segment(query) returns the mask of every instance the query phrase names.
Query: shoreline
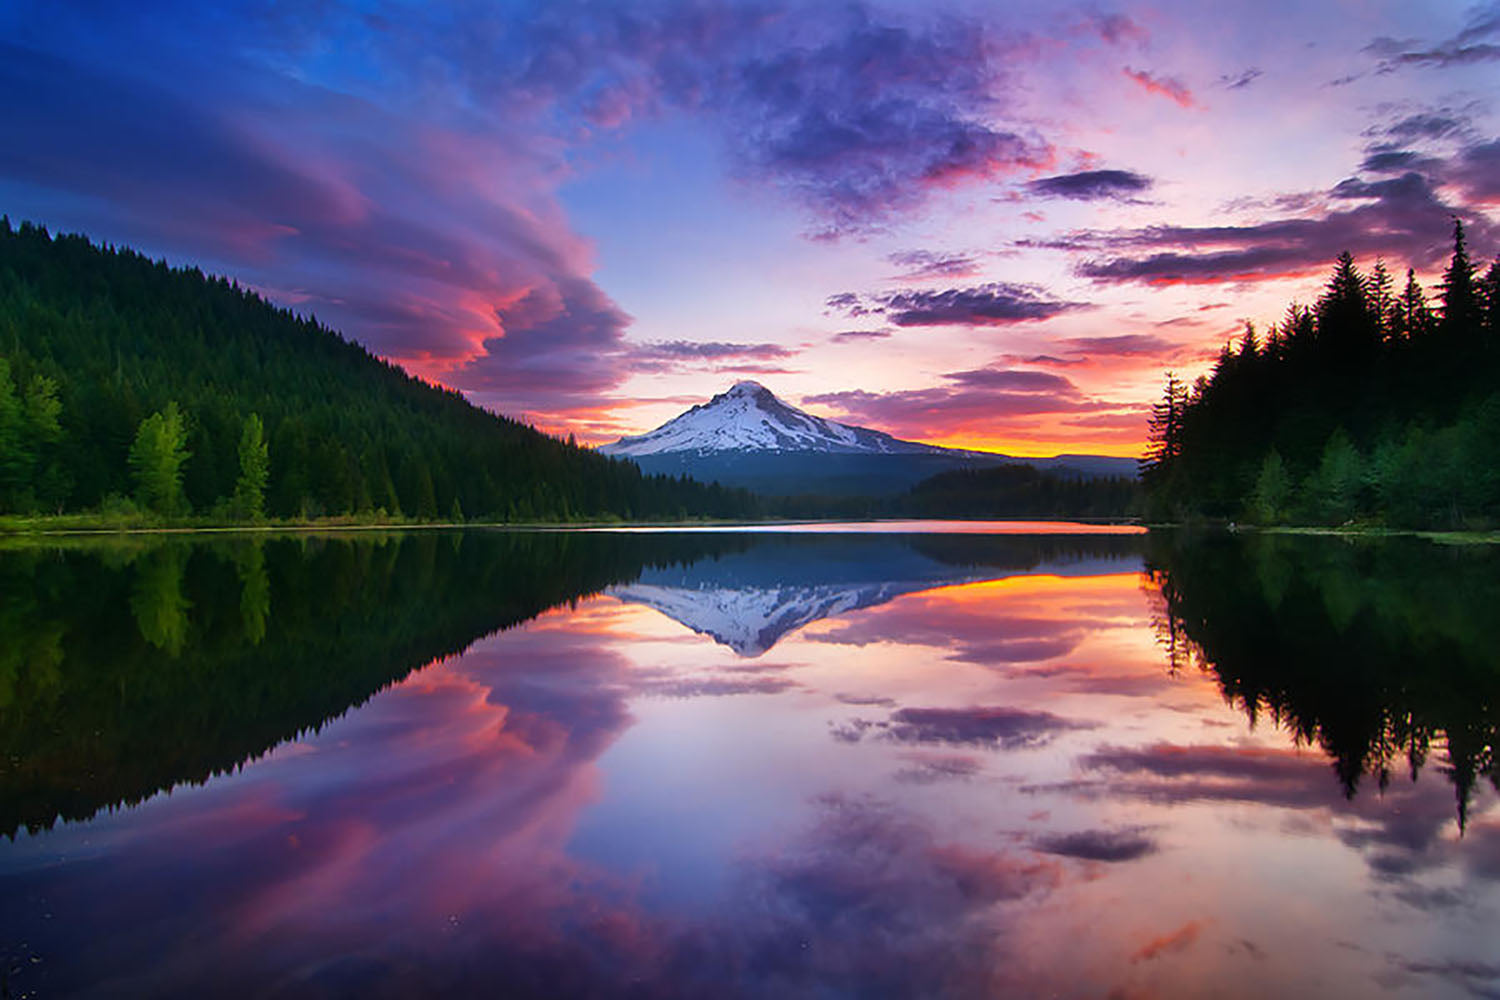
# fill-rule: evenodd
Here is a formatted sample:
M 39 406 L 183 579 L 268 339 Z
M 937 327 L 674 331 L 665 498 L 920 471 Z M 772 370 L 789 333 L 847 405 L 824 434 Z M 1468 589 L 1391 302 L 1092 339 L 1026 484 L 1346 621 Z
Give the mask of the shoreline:
M 506 531 L 628 531 L 763 528 L 775 530 L 799 526 L 914 523 L 927 522 L 962 524 L 989 523 L 1024 524 L 1030 523 L 1071 524 L 1092 527 L 1145 527 L 1137 520 L 1125 518 L 1069 518 L 1044 516 L 987 519 L 894 517 L 880 518 L 798 518 L 757 520 L 699 519 L 664 521 L 597 520 L 570 522 L 542 521 L 514 522 L 493 521 L 433 522 L 381 521 L 377 522 L 321 521 L 280 521 L 255 524 L 112 524 L 96 521 L 92 524 L 88 515 L 63 515 L 21 519 L 23 524 L 9 525 L 0 517 L 0 541 L 31 538 L 90 538 L 252 534 L 256 535 L 484 529 Z
M 1401 529 L 1371 526 L 1259 525 L 1231 525 L 1223 523 L 1148 522 L 1127 518 L 1067 518 L 1063 517 L 967 518 L 872 517 L 860 518 L 803 518 L 748 520 L 695 519 L 667 521 L 598 520 L 570 522 L 540 521 L 516 522 L 491 521 L 439 522 L 374 521 L 280 521 L 257 524 L 111 524 L 82 514 L 17 519 L 22 523 L 11 525 L 0 517 L 0 543 L 30 539 L 121 539 L 182 536 L 303 535 L 384 532 L 477 530 L 524 532 L 750 530 L 782 531 L 799 527 L 812 530 L 818 526 L 891 525 L 904 523 L 971 524 L 1075 524 L 1092 529 L 1137 527 L 1149 531 L 1177 531 L 1370 539 L 1410 537 L 1448 545 L 1500 545 L 1500 531 Z

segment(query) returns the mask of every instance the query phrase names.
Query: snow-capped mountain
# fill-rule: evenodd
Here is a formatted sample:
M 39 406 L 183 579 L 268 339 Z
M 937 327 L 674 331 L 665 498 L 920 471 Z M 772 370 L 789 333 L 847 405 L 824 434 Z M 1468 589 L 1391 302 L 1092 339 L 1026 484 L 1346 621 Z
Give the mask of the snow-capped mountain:
M 598 449 L 605 454 L 635 458 L 666 453 L 758 452 L 813 452 L 851 454 L 937 454 L 951 451 L 942 447 L 900 440 L 888 434 L 817 417 L 788 404 L 755 381 L 738 381 L 733 387 L 645 434 L 627 437 Z
M 746 657 L 759 657 L 785 636 L 813 622 L 884 603 L 907 593 L 994 577 L 996 571 L 965 565 L 950 565 L 921 554 L 903 540 L 852 536 L 758 538 L 751 549 L 684 566 L 647 568 L 634 582 L 612 587 L 606 592 L 623 601 L 648 606 Z
M 816 494 L 835 496 L 879 496 L 903 492 L 922 479 L 948 470 L 1020 462 L 1067 476 L 1134 475 L 1134 459 L 1068 454 L 1051 458 L 1013 458 L 1002 454 L 954 449 L 899 439 L 885 433 L 818 417 L 786 403 L 757 382 L 744 381 L 645 434 L 626 437 L 598 449 L 601 453 L 634 461 L 647 473 L 689 477 L 771 495 Z
M 1083 536 L 1087 540 L 1055 543 L 1032 536 L 951 538 L 934 541 L 892 535 L 748 535 L 749 548 L 682 565 L 645 568 L 635 580 L 608 588 L 607 593 L 624 602 L 647 606 L 749 659 L 761 656 L 785 637 L 814 622 L 881 605 L 902 596 L 948 586 L 994 580 L 1032 572 L 1092 575 L 1140 565 L 1133 536 Z
M 704 587 L 695 588 L 640 584 L 611 587 L 608 593 L 622 601 L 649 606 L 699 634 L 708 636 L 746 658 L 759 657 L 786 635 L 814 621 L 890 601 L 899 595 L 939 585 L 929 582 L 885 582 L 862 585 L 835 585 L 750 588 Z

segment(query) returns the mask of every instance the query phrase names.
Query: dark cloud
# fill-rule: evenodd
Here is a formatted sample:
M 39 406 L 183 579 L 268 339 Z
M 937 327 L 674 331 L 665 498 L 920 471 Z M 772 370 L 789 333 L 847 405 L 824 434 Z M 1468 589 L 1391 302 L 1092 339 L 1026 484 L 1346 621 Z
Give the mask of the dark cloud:
M 971 255 L 954 253 L 939 253 L 923 250 L 913 250 L 889 254 L 887 260 L 902 270 L 898 277 L 903 280 L 921 280 L 938 278 L 959 279 L 971 277 L 977 274 L 979 269 L 977 259 Z
M 893 333 L 888 327 L 869 330 L 847 330 L 838 332 L 832 335 L 831 339 L 836 342 L 857 342 L 889 338 Z
M 841 703 L 860 706 L 895 707 L 896 703 L 894 699 L 885 696 L 863 695 L 841 693 L 835 695 L 835 699 Z
M 1406 67 L 1448 68 L 1500 60 L 1500 45 L 1487 40 L 1500 34 L 1500 5 L 1492 2 L 1473 7 L 1463 28 L 1453 37 L 1433 45 L 1425 45 L 1413 39 L 1398 39 L 1387 36 L 1376 37 L 1364 50 L 1380 59 L 1377 72 L 1388 73 Z
M 1464 149 L 1449 163 L 1445 176 L 1452 183 L 1459 187 L 1467 198 L 1474 202 L 1489 204 L 1500 202 L 1500 138 L 1491 141 L 1470 146 Z
M 830 308 L 844 311 L 848 316 L 881 315 L 896 326 L 911 327 L 955 325 L 966 326 L 996 326 L 1045 320 L 1069 312 L 1090 308 L 1089 304 L 1051 298 L 1040 285 L 994 282 L 977 286 L 936 290 L 912 289 L 860 296 L 854 293 L 840 293 L 825 301 Z
M 1184 82 L 1175 76 L 1158 75 L 1146 70 L 1136 70 L 1126 66 L 1123 71 L 1124 75 L 1133 81 L 1149 93 L 1164 97 L 1173 101 L 1183 108 L 1191 108 L 1197 105 L 1192 93 Z
M 642 689 L 643 693 L 672 698 L 718 697 L 757 694 L 778 694 L 799 687 L 794 681 L 783 677 L 755 677 L 751 678 L 713 678 L 660 681 L 647 684 Z
M 1446 111 L 1424 111 L 1405 115 L 1374 130 L 1374 134 L 1382 135 L 1397 143 L 1406 143 L 1415 141 L 1440 139 L 1466 132 L 1470 124 L 1468 118 Z
M 1360 166 L 1362 170 L 1379 173 L 1403 173 L 1414 168 L 1431 165 L 1437 162 L 1416 152 L 1408 150 L 1382 148 L 1373 150 L 1366 155 Z
M 942 377 L 965 387 L 983 388 L 1024 393 L 1054 393 L 1076 391 L 1073 383 L 1064 377 L 1050 373 L 1028 370 L 982 368 L 949 373 Z
M 1032 711 L 1002 706 L 972 706 L 957 708 L 904 708 L 892 713 L 889 721 L 880 725 L 884 737 L 899 743 L 971 746 L 1015 750 L 1045 745 L 1061 732 L 1092 728 L 1093 724 L 1067 719 L 1045 711 Z
M 1133 196 L 1150 189 L 1153 182 L 1149 177 L 1131 171 L 1115 169 L 1100 169 L 1046 177 L 1027 184 L 1027 190 L 1038 196 L 1063 198 L 1075 200 L 1092 200 L 1107 199 L 1128 200 Z
M 1239 73 L 1220 75 L 1219 84 L 1226 89 L 1234 90 L 1246 88 L 1263 75 L 1264 71 L 1256 67 L 1251 67 Z
M 1075 266 L 1079 274 L 1102 283 L 1192 284 L 1255 281 L 1314 273 L 1326 268 L 1345 249 L 1358 256 L 1387 255 L 1419 267 L 1431 267 L 1443 259 L 1451 246 L 1451 220 L 1456 210 L 1439 197 L 1430 178 L 1411 171 L 1379 182 L 1345 181 L 1330 193 L 1337 207 L 1314 216 L 1278 219 L 1240 226 L 1187 227 L 1167 225 L 1109 232 L 1071 234 L 1061 242 L 1066 248 L 1091 255 Z M 1483 217 L 1470 214 L 1471 233 L 1476 243 L 1491 243 L 1500 230 Z
M 1401 971 L 1412 976 L 1431 976 L 1445 981 L 1467 992 L 1473 997 L 1492 999 L 1500 996 L 1500 963 L 1449 958 L 1441 960 L 1399 960 L 1398 966 Z
M 1106 862 L 1122 862 L 1135 860 L 1157 852 L 1159 847 L 1155 840 L 1147 835 L 1144 827 L 1131 827 L 1117 830 L 1087 830 L 1064 834 L 1054 834 L 1038 838 L 1034 843 L 1035 848 L 1046 853 L 1086 860 Z

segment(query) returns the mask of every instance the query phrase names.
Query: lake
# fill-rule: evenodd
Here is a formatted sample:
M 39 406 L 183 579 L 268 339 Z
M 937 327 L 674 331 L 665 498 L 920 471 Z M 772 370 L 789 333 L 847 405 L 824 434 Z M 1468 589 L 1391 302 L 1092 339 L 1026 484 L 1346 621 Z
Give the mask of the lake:
M 0 549 L 0 951 L 4 996 L 533 997 L 1459 997 L 1500 995 L 1500 765 L 1500 550 L 1416 541 L 922 524 L 830 531 L 460 531 L 86 541 Z

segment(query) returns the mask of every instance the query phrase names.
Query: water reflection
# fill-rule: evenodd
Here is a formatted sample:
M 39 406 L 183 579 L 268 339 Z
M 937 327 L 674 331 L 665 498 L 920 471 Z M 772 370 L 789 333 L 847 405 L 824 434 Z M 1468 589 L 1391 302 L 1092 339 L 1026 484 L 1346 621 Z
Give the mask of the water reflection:
M 7 987 L 17 994 L 336 996 L 1060 996 L 1479 995 L 1500 985 L 1490 957 L 1500 885 L 1500 827 L 1489 782 L 1469 781 L 1448 729 L 1491 717 L 1432 694 L 1454 687 L 1483 704 L 1492 689 L 1473 676 L 1490 623 L 1466 621 L 1492 587 L 1489 561 L 1426 549 L 1349 554 L 1291 540 L 1272 556 L 1246 544 L 1185 539 L 502 535 L 465 534 L 1 555 L 4 690 L 4 803 L 22 830 L 0 848 L 0 933 Z M 1433 573 L 1433 557 L 1453 578 L 1407 611 L 1394 599 Z M 1413 775 L 1408 750 L 1379 719 L 1407 719 L 1427 736 Z M 1341 716 L 1335 693 L 1364 670 L 1377 682 Z M 1385 662 L 1361 628 L 1399 642 L 1404 619 L 1410 638 Z M 1305 650 L 1359 650 L 1352 665 L 1302 655 Z
M 1318 745 L 1329 757 L 1345 794 L 1352 798 L 1366 775 L 1385 790 L 1398 769 L 1414 777 L 1438 746 L 1442 770 L 1454 784 L 1459 820 L 1463 823 L 1478 780 L 1500 789 L 1500 764 L 1494 749 L 1500 742 L 1500 616 L 1500 554 L 1489 547 L 1445 547 L 1406 538 L 1364 543 L 1328 538 L 1159 536 L 1152 552 L 1152 575 L 1165 601 L 1167 651 L 1175 667 L 1190 659 L 1213 672 L 1226 698 L 1254 721 L 1264 715 L 1303 743 Z

